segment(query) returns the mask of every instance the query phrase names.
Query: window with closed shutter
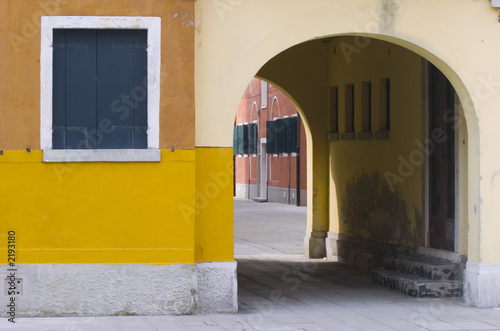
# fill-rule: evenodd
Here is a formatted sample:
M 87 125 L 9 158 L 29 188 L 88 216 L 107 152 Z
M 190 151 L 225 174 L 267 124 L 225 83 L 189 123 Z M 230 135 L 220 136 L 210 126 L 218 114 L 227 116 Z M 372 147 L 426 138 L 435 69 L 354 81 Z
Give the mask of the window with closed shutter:
M 111 29 L 53 29 L 53 90 L 52 149 L 148 149 L 147 138 L 148 127 L 147 108 L 148 101 L 147 84 L 147 30 Z

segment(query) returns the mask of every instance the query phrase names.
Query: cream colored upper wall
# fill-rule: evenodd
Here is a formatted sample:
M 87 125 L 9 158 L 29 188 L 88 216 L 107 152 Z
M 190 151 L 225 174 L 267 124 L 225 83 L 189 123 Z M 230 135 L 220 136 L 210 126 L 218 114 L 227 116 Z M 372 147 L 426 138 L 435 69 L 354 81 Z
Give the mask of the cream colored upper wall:
M 500 102 L 500 25 L 498 21 L 498 10 L 490 7 L 490 1 L 452 0 L 381 0 L 377 1 L 355 0 L 317 0 L 313 1 L 293 0 L 254 0 L 250 1 L 234 0 L 197 0 L 195 6 L 196 28 L 195 43 L 195 70 L 196 146 L 231 146 L 232 127 L 239 100 L 248 82 L 268 60 L 286 49 L 302 42 L 327 36 L 350 34 L 365 34 L 401 45 L 430 60 L 445 74 L 454 86 L 462 102 L 467 120 L 468 140 L 468 182 L 469 260 L 486 263 L 494 261 L 500 262 L 500 252 L 495 248 L 496 242 L 495 234 L 500 232 L 500 211 L 497 206 L 500 202 L 500 178 L 496 175 L 500 169 L 500 154 L 494 141 L 500 141 L 497 125 L 500 121 L 500 113 L 497 106 Z
M 305 41 L 331 35 L 361 33 L 373 34 L 374 37 L 397 42 L 430 59 L 446 74 L 452 76 L 451 80 L 462 97 L 467 97 L 462 81 L 473 92 L 480 82 L 479 77 L 483 76 L 487 78 L 500 50 L 495 41 L 500 34 L 496 10 L 490 7 L 487 1 L 454 0 L 384 1 L 347 0 L 341 1 L 317 0 L 313 1 L 291 0 L 218 1 L 198 0 L 196 4 L 196 89 L 197 123 L 217 122 L 228 123 L 233 120 L 239 101 L 249 79 L 272 57 L 292 46 Z M 231 135 L 223 130 L 198 125 L 196 141 L 197 146 L 231 146 Z M 479 56 L 483 61 L 475 61 Z

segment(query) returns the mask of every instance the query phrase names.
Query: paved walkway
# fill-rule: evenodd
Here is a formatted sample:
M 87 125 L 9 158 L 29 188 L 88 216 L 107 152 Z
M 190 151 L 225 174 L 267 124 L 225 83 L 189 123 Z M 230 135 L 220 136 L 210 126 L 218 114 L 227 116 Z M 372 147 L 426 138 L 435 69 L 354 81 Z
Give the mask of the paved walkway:
M 395 292 L 376 287 L 371 284 L 368 273 L 328 260 L 307 261 L 302 254 L 302 245 L 305 228 L 305 208 L 267 203 L 259 204 L 244 200 L 235 200 L 235 251 L 238 262 L 239 297 L 239 314 L 180 316 L 150 316 L 69 318 L 22 318 L 13 326 L 5 320 L 0 320 L 0 330 L 45 330 L 76 331 L 92 330 L 107 331 L 121 330 L 140 331 L 166 330 L 170 331 L 183 330 L 217 331 L 272 330 L 420 330 L 500 330 L 500 308 L 480 309 L 465 305 L 461 299 L 417 299 Z

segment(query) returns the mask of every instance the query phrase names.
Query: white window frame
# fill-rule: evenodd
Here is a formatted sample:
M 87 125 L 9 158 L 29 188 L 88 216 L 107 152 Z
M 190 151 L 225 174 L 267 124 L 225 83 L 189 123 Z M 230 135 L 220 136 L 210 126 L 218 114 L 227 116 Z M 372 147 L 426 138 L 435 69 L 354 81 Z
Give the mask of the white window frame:
M 161 17 L 131 17 L 109 16 L 41 16 L 41 54 L 40 58 L 41 106 L 40 144 L 42 149 L 44 162 L 155 162 L 161 161 L 161 152 L 159 148 L 160 63 L 161 59 Z M 148 66 L 147 71 L 148 76 L 147 81 L 147 114 L 148 126 L 147 137 L 148 149 L 52 149 L 52 137 L 53 71 L 53 29 L 146 29 L 148 46 L 147 53 Z

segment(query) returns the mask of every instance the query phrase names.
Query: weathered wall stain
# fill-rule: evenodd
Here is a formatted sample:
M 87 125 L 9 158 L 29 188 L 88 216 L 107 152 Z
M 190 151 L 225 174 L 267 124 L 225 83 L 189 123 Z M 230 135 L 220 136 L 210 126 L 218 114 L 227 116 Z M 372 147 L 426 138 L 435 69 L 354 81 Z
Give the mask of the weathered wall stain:
M 377 14 L 378 18 L 379 31 L 385 33 L 393 32 L 396 18 L 397 14 L 401 11 L 401 6 L 398 1 L 394 0 L 382 0 L 381 3 L 380 8 Z
M 341 211 L 341 233 L 360 239 L 368 239 L 399 244 L 403 244 L 412 247 L 416 247 L 422 244 L 422 227 L 423 225 L 421 213 L 416 207 L 410 220 L 409 209 L 406 200 L 396 191 L 392 192 L 384 178 L 380 176 L 378 172 L 375 172 L 370 175 L 364 174 L 353 180 L 346 185 L 346 196 L 342 202 Z

